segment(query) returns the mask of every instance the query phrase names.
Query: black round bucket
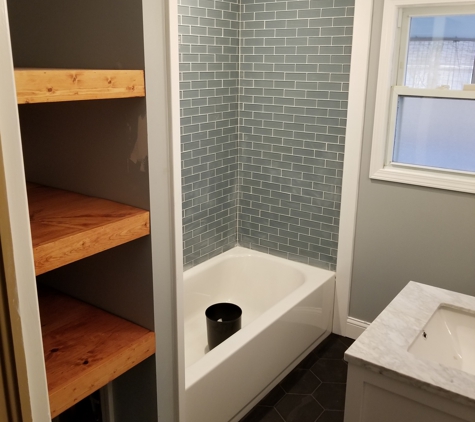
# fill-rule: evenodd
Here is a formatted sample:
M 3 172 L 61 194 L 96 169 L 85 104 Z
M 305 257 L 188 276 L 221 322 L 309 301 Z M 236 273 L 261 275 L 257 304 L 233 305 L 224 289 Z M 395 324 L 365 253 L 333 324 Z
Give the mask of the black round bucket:
M 241 319 L 242 311 L 240 307 L 231 303 L 218 303 L 208 307 L 205 312 L 207 325 L 207 334 L 209 350 L 211 350 L 225 340 L 238 331 L 241 327 Z

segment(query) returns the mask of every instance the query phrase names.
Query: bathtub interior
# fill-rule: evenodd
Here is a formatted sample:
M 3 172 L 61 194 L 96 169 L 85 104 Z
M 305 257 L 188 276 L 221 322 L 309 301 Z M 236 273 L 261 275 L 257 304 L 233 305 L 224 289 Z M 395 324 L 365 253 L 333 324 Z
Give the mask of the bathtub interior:
M 215 303 L 224 302 L 234 303 L 242 308 L 242 329 L 304 283 L 303 275 L 296 269 L 277 262 L 272 262 L 263 257 L 247 254 L 240 249 L 236 251 L 229 251 L 218 258 L 216 265 L 197 267 L 185 274 L 184 304 L 185 336 L 185 367 L 192 365 L 208 352 L 207 342 L 206 323 L 204 312 L 207 307 Z
M 205 312 L 206 308 L 214 303 L 225 302 L 235 303 L 242 308 L 242 329 L 248 325 L 305 283 L 305 276 L 297 264 L 280 259 L 261 253 L 251 252 L 244 248 L 237 247 L 215 258 L 213 262 L 208 262 L 185 272 L 184 283 L 184 301 L 185 367 L 191 366 L 208 353 Z

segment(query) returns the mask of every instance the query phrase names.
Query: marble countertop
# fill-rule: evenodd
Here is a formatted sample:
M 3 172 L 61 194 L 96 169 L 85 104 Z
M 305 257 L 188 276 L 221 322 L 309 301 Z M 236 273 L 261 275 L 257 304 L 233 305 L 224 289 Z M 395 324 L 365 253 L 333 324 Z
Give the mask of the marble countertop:
M 353 344 L 345 354 L 345 360 L 349 363 L 363 366 L 373 371 L 403 382 L 409 383 L 414 386 L 470 406 L 475 407 L 475 375 L 453 368 L 447 367 L 435 362 L 419 358 L 408 352 L 408 349 L 441 303 L 447 304 L 475 311 L 475 297 L 470 296 L 422 284 L 411 281 Z

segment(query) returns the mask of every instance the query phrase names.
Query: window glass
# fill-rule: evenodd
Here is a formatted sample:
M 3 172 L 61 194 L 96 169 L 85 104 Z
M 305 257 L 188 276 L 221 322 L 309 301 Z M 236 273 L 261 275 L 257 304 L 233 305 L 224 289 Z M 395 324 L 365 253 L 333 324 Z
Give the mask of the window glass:
M 475 172 L 475 101 L 470 99 L 434 98 L 426 97 L 399 96 L 393 154 L 393 162 L 446 169 Z
M 475 57 L 475 15 L 426 16 L 410 18 L 409 37 L 404 81 L 404 85 L 411 88 L 434 89 L 447 89 L 456 90 L 471 89 L 465 85 L 475 84 L 475 73 L 474 69 Z

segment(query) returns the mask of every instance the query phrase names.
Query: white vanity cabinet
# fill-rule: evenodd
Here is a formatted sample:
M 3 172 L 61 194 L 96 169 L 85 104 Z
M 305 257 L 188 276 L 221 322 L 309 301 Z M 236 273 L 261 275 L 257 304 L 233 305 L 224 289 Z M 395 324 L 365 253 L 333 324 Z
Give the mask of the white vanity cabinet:
M 392 378 L 390 374 L 379 373 L 363 366 L 349 364 L 348 370 L 346 402 L 345 407 L 345 422 L 463 422 L 473 422 L 475 415 L 475 407 L 469 406 L 435 394 L 414 386 L 409 382 Z
M 429 356 L 421 356 L 411 351 L 415 340 L 432 341 L 437 344 L 439 336 L 428 323 L 442 305 L 457 309 L 469 310 L 471 315 L 475 315 L 475 297 L 470 296 L 411 281 L 383 311 L 345 353 L 345 359 L 348 363 L 348 370 L 345 412 L 345 422 L 471 422 L 475 421 L 475 375 L 471 372 L 442 363 Z M 453 330 L 454 337 L 473 334 L 461 326 L 461 330 Z M 471 359 L 473 354 L 467 353 L 459 358 Z
M 47 422 L 97 390 L 102 389 L 104 416 L 108 422 L 179 420 L 182 377 L 177 319 L 177 286 L 181 276 L 179 161 L 179 129 L 172 105 L 178 92 L 168 21 L 175 13 L 168 4 L 149 0 L 104 0 L 32 2 L 25 0 L 0 0 L 0 233 L 3 268 L 4 309 L 8 308 L 3 319 L 11 331 L 11 346 L 14 356 L 14 377 L 10 377 L 11 421 Z

